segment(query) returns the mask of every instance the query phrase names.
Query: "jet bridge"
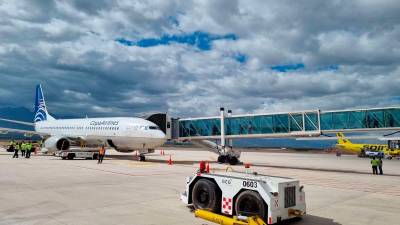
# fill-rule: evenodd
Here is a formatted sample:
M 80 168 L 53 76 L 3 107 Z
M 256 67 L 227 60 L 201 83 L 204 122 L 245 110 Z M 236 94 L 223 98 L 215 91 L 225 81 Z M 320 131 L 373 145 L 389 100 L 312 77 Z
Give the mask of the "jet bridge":
M 173 122 L 178 123 L 179 132 L 175 132 L 174 138 L 183 140 L 210 139 L 221 139 L 221 135 L 228 139 L 241 138 L 271 138 L 294 137 L 302 137 L 319 136 L 323 133 L 350 132 L 385 131 L 390 130 L 400 130 L 400 107 L 388 107 L 386 108 L 377 108 L 346 110 L 328 111 L 314 110 L 293 112 L 238 115 L 233 115 L 227 116 L 222 107 L 220 116 L 212 117 L 189 118 L 181 119 Z
M 386 108 L 376 108 L 330 111 L 312 110 L 291 112 L 275 113 L 248 114 L 244 115 L 232 115 L 230 109 L 227 115 L 222 107 L 220 110 L 220 116 L 178 119 L 172 119 L 172 139 L 191 141 L 194 144 L 201 146 L 207 145 L 211 149 L 219 154 L 218 161 L 232 164 L 236 164 L 241 153 L 232 149 L 232 139 L 239 138 L 278 138 L 301 137 L 318 137 L 325 133 L 348 132 L 362 132 L 395 130 L 400 131 L 400 107 L 388 107 Z M 213 139 L 220 139 L 220 144 L 212 143 Z

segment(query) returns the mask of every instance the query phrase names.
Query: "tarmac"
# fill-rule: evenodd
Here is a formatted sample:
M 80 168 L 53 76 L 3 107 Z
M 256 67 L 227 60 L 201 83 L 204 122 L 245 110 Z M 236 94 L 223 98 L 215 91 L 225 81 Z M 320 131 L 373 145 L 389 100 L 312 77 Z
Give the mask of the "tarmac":
M 64 160 L 51 156 L 32 155 L 31 159 L 19 158 L 14 160 L 11 154 L 0 148 L 0 224 L 11 224 L 26 225 L 30 224 L 51 225 L 118 224 L 159 225 L 186 225 L 191 224 L 206 225 L 211 223 L 194 217 L 191 209 L 181 202 L 179 197 L 185 186 L 185 178 L 194 173 L 200 160 L 216 161 L 216 155 L 210 152 L 187 148 L 177 149 L 165 149 L 165 155 L 160 155 L 160 151 L 147 155 L 147 162 L 137 162 L 133 153 L 119 153 L 109 150 L 103 164 L 99 165 L 93 160 Z M 371 175 L 369 160 L 350 155 L 340 157 L 330 154 L 243 152 L 241 161 L 252 164 L 251 170 L 265 174 L 298 178 L 306 191 L 307 213 L 302 220 L 288 222 L 285 224 L 302 225 L 356 225 L 375 224 L 400 225 L 400 160 L 384 160 L 384 175 Z M 210 163 L 211 170 L 224 169 L 225 165 Z M 231 167 L 238 171 L 245 171 L 243 165 Z M 171 155 L 174 165 L 168 165 L 167 161 Z

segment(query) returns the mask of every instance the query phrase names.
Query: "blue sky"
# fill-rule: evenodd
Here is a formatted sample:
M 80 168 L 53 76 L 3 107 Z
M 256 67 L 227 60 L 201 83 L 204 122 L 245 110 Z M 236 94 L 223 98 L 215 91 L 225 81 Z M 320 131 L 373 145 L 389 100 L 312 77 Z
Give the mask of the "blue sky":
M 129 1 L 89 1 L 84 3 L 72 0 L 67 2 L 55 1 L 15 1 L 0 3 L 0 77 L 0 104 L 4 107 L 33 107 L 34 86 L 42 82 L 49 110 L 59 115 L 94 116 L 128 116 L 163 111 L 179 117 L 216 115 L 220 106 L 233 109 L 235 113 L 247 113 L 293 111 L 308 109 L 336 109 L 383 106 L 398 104 L 400 76 L 400 5 L 392 1 L 382 1 L 372 4 L 362 1 L 341 3 L 314 1 L 276 1 L 254 0 L 188 1 L 170 0 L 141 2 Z
M 192 33 L 185 33 L 177 35 L 173 35 L 165 34 L 158 38 L 148 38 L 140 39 L 136 41 L 128 40 L 124 38 L 117 38 L 116 41 L 121 44 L 128 46 L 151 47 L 162 45 L 169 45 L 173 43 L 185 44 L 196 47 L 200 50 L 205 51 L 212 49 L 212 42 L 216 40 L 233 40 L 233 41 L 237 40 L 236 35 L 232 34 L 218 35 L 206 33 L 206 32 L 197 31 Z

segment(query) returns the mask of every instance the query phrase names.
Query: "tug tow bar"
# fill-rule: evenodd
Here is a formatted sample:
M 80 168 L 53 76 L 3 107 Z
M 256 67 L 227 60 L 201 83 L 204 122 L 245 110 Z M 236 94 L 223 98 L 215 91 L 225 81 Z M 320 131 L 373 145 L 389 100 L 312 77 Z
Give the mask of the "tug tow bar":
M 233 216 L 233 218 L 217 214 L 206 210 L 198 209 L 196 210 L 195 211 L 195 216 L 220 225 L 266 225 L 266 224 L 260 217 L 256 216 L 249 217 L 245 216 Z

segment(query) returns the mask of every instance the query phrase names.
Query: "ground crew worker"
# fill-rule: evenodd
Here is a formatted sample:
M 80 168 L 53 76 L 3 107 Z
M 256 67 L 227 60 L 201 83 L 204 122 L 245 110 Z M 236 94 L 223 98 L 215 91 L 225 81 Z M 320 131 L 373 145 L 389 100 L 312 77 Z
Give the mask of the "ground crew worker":
M 33 146 L 31 142 L 30 142 L 26 144 L 26 158 L 30 158 L 32 147 Z
M 383 171 L 382 166 L 383 164 L 382 157 L 379 157 L 378 162 L 378 167 L 380 176 L 381 175 L 383 175 Z
M 13 158 L 18 158 L 18 152 L 20 149 L 20 144 L 18 143 L 16 143 L 14 147 L 14 153 Z
M 373 174 L 377 175 L 378 174 L 377 170 L 378 162 L 379 164 L 378 159 L 377 161 L 375 157 L 373 157 L 373 159 L 371 161 L 372 168 Z
M 24 141 L 22 141 L 21 146 L 21 156 L 24 157 L 25 155 L 26 149 L 26 145 Z
M 99 150 L 99 153 L 98 164 L 101 164 L 103 160 L 105 153 L 105 148 L 103 144 Z

